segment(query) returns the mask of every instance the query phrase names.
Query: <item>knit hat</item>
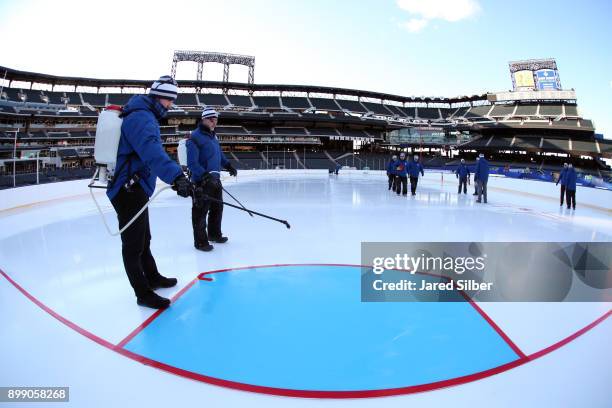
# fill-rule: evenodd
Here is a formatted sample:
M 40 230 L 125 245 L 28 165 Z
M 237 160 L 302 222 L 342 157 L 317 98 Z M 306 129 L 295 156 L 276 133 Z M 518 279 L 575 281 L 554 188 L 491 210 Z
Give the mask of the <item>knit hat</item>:
M 217 118 L 219 117 L 219 113 L 214 109 L 210 107 L 206 107 L 203 111 L 201 117 L 204 119 Z
M 166 99 L 172 100 L 176 100 L 178 92 L 178 84 L 172 77 L 168 75 L 164 75 L 154 82 L 150 88 L 149 95 L 155 96 Z

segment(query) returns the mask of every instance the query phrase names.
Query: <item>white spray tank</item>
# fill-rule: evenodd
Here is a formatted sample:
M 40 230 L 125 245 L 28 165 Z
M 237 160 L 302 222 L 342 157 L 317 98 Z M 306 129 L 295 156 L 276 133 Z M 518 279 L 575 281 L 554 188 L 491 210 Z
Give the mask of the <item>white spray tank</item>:
M 96 130 L 94 152 L 95 162 L 99 169 L 99 181 L 102 183 L 108 183 L 108 175 L 113 173 L 116 164 L 118 147 L 120 141 L 122 120 L 120 116 L 121 112 L 121 107 L 116 105 L 109 105 L 99 114 Z
M 179 164 L 183 167 L 187 167 L 187 156 L 186 143 L 187 139 L 181 139 L 178 144 L 177 152 L 178 156 Z
M 156 198 L 161 193 L 167 189 L 171 188 L 171 186 L 166 186 L 158 190 L 147 202 L 122 228 L 117 231 L 113 232 L 106 221 L 103 211 L 96 199 L 93 192 L 93 188 L 98 188 L 107 189 L 108 177 L 113 175 L 115 168 L 117 157 L 118 147 L 121 135 L 121 128 L 123 120 L 120 116 L 122 111 L 121 107 L 116 105 L 108 105 L 100 114 L 98 118 L 95 140 L 94 155 L 97 168 L 89 185 L 90 194 L 97 208 L 106 229 L 111 236 L 116 236 L 122 233 L 133 224 L 136 220 Z M 99 181 L 105 185 L 102 186 L 94 185 L 97 176 Z

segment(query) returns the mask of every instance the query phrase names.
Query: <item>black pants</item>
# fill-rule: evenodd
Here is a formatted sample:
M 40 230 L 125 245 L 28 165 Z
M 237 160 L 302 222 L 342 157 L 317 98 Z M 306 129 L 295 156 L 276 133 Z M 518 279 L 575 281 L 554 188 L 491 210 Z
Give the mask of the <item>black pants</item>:
M 563 185 L 561 185 L 560 194 L 560 205 L 562 206 L 564 203 L 564 197 L 566 193 L 566 187 Z
M 411 194 L 415 196 L 416 192 L 418 181 L 418 177 L 412 177 L 411 175 L 410 180 L 411 190 Z
M 566 189 L 566 199 L 567 207 L 568 209 L 572 208 L 575 209 L 576 207 L 576 200 L 575 196 L 576 194 L 576 190 L 572 190 Z
M 137 297 L 141 296 L 150 290 L 150 284 L 160 277 L 156 264 L 150 249 L 151 236 L 147 209 L 121 234 L 122 246 L 122 254 L 125 271 Z M 133 217 L 149 200 L 147 195 L 139 184 L 135 184 L 129 192 L 123 187 L 111 202 L 117 213 L 120 229 L 124 227 Z
M 405 176 L 397 176 L 395 181 L 396 185 L 396 190 L 395 190 L 398 196 L 401 192 L 402 195 L 407 195 L 407 177 Z
M 201 246 L 209 244 L 209 240 L 215 240 L 222 237 L 221 226 L 222 221 L 223 205 L 222 203 L 210 200 L 198 200 L 193 197 L 192 208 L 192 221 L 194 240 L 194 246 Z M 214 188 L 207 184 L 203 186 L 205 194 L 210 197 L 222 201 L 223 198 L 222 193 L 221 183 L 219 180 L 219 188 Z
M 484 196 L 484 203 L 487 203 L 487 182 L 484 182 L 480 180 L 479 179 L 477 183 L 478 187 L 477 189 L 478 193 L 478 202 L 481 202 L 483 194 Z
M 460 194 L 463 186 L 463 190 L 464 194 L 467 194 L 467 177 L 463 178 L 459 178 L 458 194 Z
M 389 190 L 393 189 L 393 191 L 395 191 L 395 187 L 394 184 L 395 180 L 395 176 L 391 174 L 388 174 L 388 188 Z

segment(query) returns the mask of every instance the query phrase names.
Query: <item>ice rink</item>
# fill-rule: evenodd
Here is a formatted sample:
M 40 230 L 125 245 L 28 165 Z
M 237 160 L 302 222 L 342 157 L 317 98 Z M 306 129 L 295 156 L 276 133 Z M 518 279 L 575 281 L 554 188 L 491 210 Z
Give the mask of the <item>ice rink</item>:
M 386 176 L 381 172 L 340 171 L 338 176 L 322 171 L 279 170 L 241 171 L 237 179 L 224 178 L 224 186 L 247 207 L 288 221 L 292 228 L 230 208 L 224 209 L 223 232 L 230 240 L 207 254 L 193 249 L 190 200 L 178 197 L 171 189 L 163 192 L 150 206 L 152 250 L 161 274 L 178 278 L 178 286 L 157 292 L 176 301 L 163 313 L 137 306 L 122 265 L 120 238 L 108 235 L 87 189 L 87 180 L 0 190 L 0 343 L 0 384 L 19 386 L 70 386 L 70 406 L 123 406 L 134 403 L 156 406 L 254 406 L 278 407 L 332 406 L 519 406 L 610 407 L 612 375 L 610 303 L 479 303 L 476 309 L 458 310 L 457 304 L 379 304 L 374 307 L 359 305 L 359 278 L 350 267 L 361 263 L 360 249 L 362 241 L 392 242 L 470 241 L 487 242 L 584 242 L 612 240 L 612 192 L 578 187 L 575 212 L 559 206 L 558 189 L 552 183 L 490 177 L 488 204 L 476 204 L 469 185 L 467 195 L 458 195 L 455 176 L 427 170 L 415 197 L 401 197 L 387 190 Z M 116 216 L 104 194 L 96 192 L 110 226 L 116 230 Z M 454 323 L 451 333 L 431 329 Z M 383 325 L 375 318 L 394 317 Z M 429 317 L 451 316 L 444 322 Z

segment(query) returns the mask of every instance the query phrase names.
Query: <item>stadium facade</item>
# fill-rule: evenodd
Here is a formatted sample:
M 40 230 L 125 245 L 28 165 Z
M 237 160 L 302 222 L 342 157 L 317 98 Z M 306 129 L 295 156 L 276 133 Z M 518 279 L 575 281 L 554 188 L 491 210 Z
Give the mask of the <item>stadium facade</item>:
M 221 112 L 221 124 L 216 131 L 228 157 L 237 168 L 332 168 L 339 164 L 360 168 L 383 169 L 391 151 L 404 150 L 421 154 L 427 167 L 453 167 L 459 156 L 471 160 L 479 151 L 487 154 L 496 166 L 554 170 L 570 158 L 581 172 L 609 179 L 609 168 L 602 159 L 612 157 L 612 142 L 596 134 L 593 122 L 581 115 L 574 90 L 518 88 L 511 91 L 449 98 L 429 97 L 410 97 L 360 90 L 317 86 L 243 83 L 221 81 L 179 80 L 180 93 L 175 106 L 162 126 L 162 138 L 168 152 L 175 157 L 178 141 L 187 136 L 195 125 L 204 106 L 213 106 Z M 0 94 L 0 186 L 4 187 L 57 179 L 89 177 L 94 173 L 93 147 L 98 113 L 109 104 L 124 105 L 134 93 L 144 93 L 153 80 L 103 79 L 57 76 L 0 67 L 5 85 Z

